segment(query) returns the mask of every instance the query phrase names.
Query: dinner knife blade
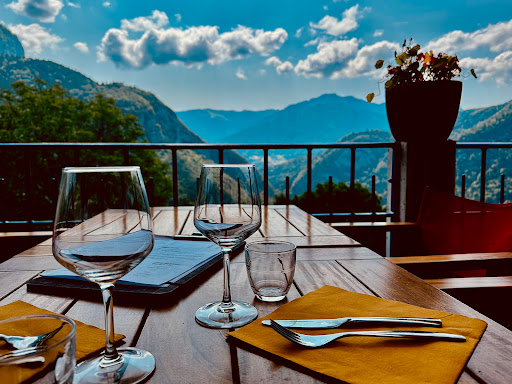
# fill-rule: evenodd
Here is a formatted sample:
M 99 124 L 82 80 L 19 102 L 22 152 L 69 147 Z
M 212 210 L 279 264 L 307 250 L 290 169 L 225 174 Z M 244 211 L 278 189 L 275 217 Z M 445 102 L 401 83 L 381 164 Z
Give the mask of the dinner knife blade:
M 430 318 L 410 318 L 388 317 L 351 317 L 353 318 L 345 317 L 347 318 L 327 319 L 317 319 L 295 320 L 273 320 L 277 323 L 282 326 L 290 328 L 317 329 L 325 329 L 336 328 L 348 323 L 357 324 L 355 323 L 391 324 L 412 325 L 419 326 L 442 327 L 442 320 Z M 270 326 L 270 320 L 263 320 L 261 324 Z

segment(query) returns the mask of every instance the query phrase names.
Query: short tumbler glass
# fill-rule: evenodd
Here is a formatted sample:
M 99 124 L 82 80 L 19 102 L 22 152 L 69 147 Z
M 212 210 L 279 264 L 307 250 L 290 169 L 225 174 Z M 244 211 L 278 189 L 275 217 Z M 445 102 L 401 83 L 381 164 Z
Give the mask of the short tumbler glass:
M 263 240 L 249 243 L 245 246 L 246 265 L 250 284 L 257 298 L 263 301 L 270 302 L 280 301 L 285 298 L 293 281 L 296 261 L 296 247 L 294 244 L 287 242 Z
M 38 336 L 58 329 L 57 333 L 43 343 L 41 348 L 34 352 L 23 356 L 6 358 L 2 357 L 7 351 L 4 347 L 0 353 L 0 382 L 4 384 L 28 382 L 34 381 L 44 383 L 69 384 L 73 383 L 76 360 L 76 326 L 73 320 L 61 315 L 47 314 L 49 315 L 29 315 L 11 318 L 0 321 L 0 333 L 9 335 L 26 336 Z

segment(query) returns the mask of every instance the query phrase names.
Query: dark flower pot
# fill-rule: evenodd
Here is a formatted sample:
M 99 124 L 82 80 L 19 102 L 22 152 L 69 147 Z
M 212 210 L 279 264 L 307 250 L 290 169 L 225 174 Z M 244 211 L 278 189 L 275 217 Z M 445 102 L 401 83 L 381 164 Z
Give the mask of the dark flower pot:
M 453 130 L 458 114 L 462 89 L 462 81 L 426 81 L 400 85 L 386 90 L 386 110 L 391 133 L 397 141 L 412 142 L 443 142 L 447 140 Z

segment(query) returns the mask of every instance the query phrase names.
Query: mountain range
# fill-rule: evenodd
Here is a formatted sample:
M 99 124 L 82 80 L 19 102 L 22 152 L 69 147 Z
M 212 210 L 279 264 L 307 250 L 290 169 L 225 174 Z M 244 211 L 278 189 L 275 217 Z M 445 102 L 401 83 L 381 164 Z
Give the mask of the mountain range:
M 137 116 L 144 129 L 146 139 L 151 142 L 198 143 L 206 141 L 214 143 L 311 143 L 392 141 L 383 104 L 371 104 L 355 98 L 329 94 L 291 105 L 281 110 L 247 111 L 222 111 L 209 109 L 184 111 L 176 113 L 150 92 L 118 83 L 101 84 L 78 72 L 51 61 L 25 58 L 23 48 L 17 37 L 0 24 L 0 87 L 9 87 L 12 82 L 22 80 L 31 83 L 37 76 L 51 84 L 57 82 L 76 96 L 88 99 L 98 92 L 114 98 L 118 106 L 125 112 Z M 461 142 L 476 141 L 512 141 L 512 101 L 500 105 L 469 110 L 461 110 L 451 138 Z M 269 172 L 271 191 L 283 191 L 285 177 L 290 176 L 292 193 L 302 193 L 305 189 L 305 151 L 270 151 Z M 336 181 L 348 181 L 349 159 L 347 150 L 330 150 L 313 151 L 313 184 L 327 180 L 330 175 Z M 376 175 L 378 192 L 384 194 L 387 189 L 387 154 L 385 150 L 357 150 L 356 179 L 369 186 L 372 174 Z M 185 151 L 179 151 L 180 193 L 192 201 L 195 193 L 195 181 L 201 165 L 206 159 L 217 161 L 216 153 Z M 488 150 L 487 175 L 488 201 L 496 201 L 499 191 L 498 182 L 502 173 L 512 175 L 512 150 Z M 471 150 L 459 150 L 457 154 L 457 176 L 466 174 L 467 197 L 479 198 L 480 168 L 480 152 Z M 261 151 L 225 151 L 225 162 L 247 162 L 246 158 L 262 167 Z M 510 199 L 512 191 L 512 177 L 507 177 L 505 189 Z M 170 154 L 163 153 L 161 158 L 170 163 Z

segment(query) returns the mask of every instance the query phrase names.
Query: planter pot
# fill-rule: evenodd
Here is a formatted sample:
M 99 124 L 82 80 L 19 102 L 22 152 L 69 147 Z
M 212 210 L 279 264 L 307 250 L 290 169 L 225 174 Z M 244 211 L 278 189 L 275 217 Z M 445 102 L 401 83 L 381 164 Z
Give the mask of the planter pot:
M 462 89 L 462 81 L 426 81 L 397 86 L 386 90 L 386 111 L 391 132 L 396 141 L 413 142 L 443 142 L 447 140 L 453 130 L 458 114 Z

